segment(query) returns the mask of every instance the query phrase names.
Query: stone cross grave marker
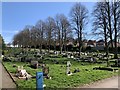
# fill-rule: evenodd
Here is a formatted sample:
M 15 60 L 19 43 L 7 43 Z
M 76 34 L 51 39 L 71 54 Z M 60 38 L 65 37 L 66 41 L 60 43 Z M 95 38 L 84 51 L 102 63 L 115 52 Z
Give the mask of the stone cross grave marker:
M 67 68 L 66 73 L 67 75 L 71 75 L 70 68 L 71 64 L 70 61 L 67 61 Z

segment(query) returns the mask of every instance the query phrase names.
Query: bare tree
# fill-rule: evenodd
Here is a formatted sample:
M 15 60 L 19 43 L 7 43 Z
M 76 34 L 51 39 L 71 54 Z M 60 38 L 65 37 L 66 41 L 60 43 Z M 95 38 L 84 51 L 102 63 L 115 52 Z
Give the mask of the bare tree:
M 23 47 L 23 42 L 24 44 L 23 39 L 24 37 L 23 32 L 24 31 L 20 31 L 19 33 L 14 36 L 13 41 L 13 45 L 18 45 L 18 47 Z
M 56 28 L 57 32 L 58 36 L 57 34 L 58 38 L 58 42 L 60 47 L 60 52 L 62 53 L 63 48 L 65 52 L 66 50 L 66 44 L 67 38 L 71 32 L 71 26 L 67 18 L 64 14 L 57 14 L 56 17 Z
M 80 3 L 76 3 L 72 8 L 70 13 L 73 26 L 74 30 L 75 30 L 78 37 L 79 47 L 79 55 L 81 53 L 82 43 L 82 34 L 85 26 L 86 26 L 88 19 L 87 21 L 88 17 L 87 19 L 88 15 L 88 11 L 85 6 Z
M 24 28 L 22 32 L 24 38 L 23 39 L 23 46 L 25 47 L 29 47 L 30 43 L 30 32 L 29 28 Z
M 0 35 L 0 49 L 3 50 L 4 50 L 6 45 L 5 44 L 4 40 L 1 34 Z
M 30 37 L 31 41 L 31 46 L 34 46 L 34 48 L 38 48 L 36 47 L 39 46 L 39 31 L 34 25 L 31 29 L 31 33 Z
M 46 31 L 46 36 L 48 43 L 47 41 L 48 47 L 48 52 L 49 52 L 52 44 L 52 40 L 54 33 L 55 28 L 56 28 L 54 19 L 52 17 L 48 17 L 45 24 L 47 25 L 45 25 L 46 29 L 45 27 Z
M 18 42 L 17 37 L 19 36 L 16 36 L 19 34 L 16 34 L 15 36 L 14 34 L 12 45 L 13 43 L 13 47 L 14 46 L 18 44 L 17 40 Z
M 114 31 L 114 41 L 115 49 L 114 58 L 118 58 L 117 54 L 118 52 L 117 47 L 117 43 L 118 33 L 120 30 L 119 25 L 120 27 L 120 1 L 116 0 L 115 2 L 112 2 L 112 7 L 113 17 L 113 21 L 114 29 L 113 27 Z
M 108 23 L 107 16 L 105 10 L 104 6 L 105 8 L 105 2 L 99 2 L 97 3 L 96 4 L 92 14 L 94 16 L 93 25 L 93 34 L 98 36 L 99 35 L 104 37 L 105 45 L 106 56 L 107 54 L 108 56 L 108 29 L 107 31 Z
M 115 46 L 114 57 L 117 58 L 117 41 L 118 33 L 120 30 L 119 31 L 120 17 L 120 2 L 116 1 L 118 2 L 114 1 L 116 2 L 112 2 L 105 0 L 106 1 L 97 3 L 96 7 L 97 6 L 93 13 L 94 17 L 96 17 L 96 19 L 95 19 L 93 24 L 94 26 L 94 30 L 97 30 L 97 35 L 99 30 L 99 34 L 104 34 L 105 42 L 105 46 L 108 52 L 108 50 L 107 46 L 108 48 L 107 41 L 106 41 L 109 37 L 111 46 L 113 49 L 113 38 L 115 42 L 114 43 Z M 101 27 L 103 31 L 100 31 Z M 114 34 L 114 39 L 113 37 Z M 106 53 L 107 55 L 107 52 Z
M 38 40 L 40 48 L 40 53 L 42 53 L 42 46 L 44 42 L 44 38 L 45 30 L 45 23 L 41 20 L 39 20 L 36 25 L 35 27 L 36 27 L 38 35 Z
M 112 50 L 113 50 L 113 34 L 112 21 L 112 12 L 111 14 L 112 11 L 111 4 L 109 0 L 104 0 L 104 4 L 103 9 L 104 7 L 104 13 L 106 13 L 107 20 L 108 24 L 107 26 L 108 34 L 109 37 Z

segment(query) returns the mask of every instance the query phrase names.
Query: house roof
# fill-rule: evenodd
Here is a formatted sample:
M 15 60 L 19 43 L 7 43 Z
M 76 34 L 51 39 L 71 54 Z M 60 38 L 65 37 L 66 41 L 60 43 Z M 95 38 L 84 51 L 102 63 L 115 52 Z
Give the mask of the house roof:
M 96 44 L 96 40 L 90 40 L 86 43 L 89 45 L 95 45 Z

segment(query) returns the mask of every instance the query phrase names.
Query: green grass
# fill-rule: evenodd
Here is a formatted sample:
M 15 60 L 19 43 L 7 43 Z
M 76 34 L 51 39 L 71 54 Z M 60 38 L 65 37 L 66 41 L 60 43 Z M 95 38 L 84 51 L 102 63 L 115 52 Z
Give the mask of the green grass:
M 44 83 L 46 86 L 46 88 L 62 88 L 75 87 L 79 87 L 81 85 L 90 83 L 96 81 L 106 78 L 110 77 L 114 75 L 117 75 L 117 73 L 109 71 L 99 70 L 93 70 L 94 67 L 99 66 L 106 66 L 106 64 L 94 64 L 79 62 L 71 60 L 73 59 L 61 58 L 50 58 L 50 60 L 45 60 L 44 63 L 47 63 L 47 66 L 49 66 L 49 75 L 50 75 L 52 79 L 44 79 Z M 19 66 L 23 65 L 25 70 L 33 76 L 37 75 L 36 74 L 36 72 L 40 72 L 41 70 L 41 68 L 37 69 L 31 69 L 33 68 L 29 67 L 29 64 L 20 62 L 4 62 L 4 64 L 8 70 L 8 71 L 12 73 L 16 73 L 16 71 L 17 67 L 12 67 L 13 64 L 15 64 Z M 29 80 L 19 80 L 15 81 L 17 82 L 19 87 L 24 88 L 36 88 L 36 81 L 35 79 L 31 79 Z M 68 76 L 64 73 L 66 73 L 66 64 L 62 64 L 61 62 L 67 62 L 68 60 L 71 61 L 72 66 L 71 67 L 71 71 L 73 72 L 75 68 L 79 68 L 80 70 L 81 71 L 70 76 Z M 60 64 L 53 64 L 53 62 L 51 60 L 58 60 Z M 85 70 L 88 69 L 88 71 Z M 85 65 L 80 65 L 83 64 Z

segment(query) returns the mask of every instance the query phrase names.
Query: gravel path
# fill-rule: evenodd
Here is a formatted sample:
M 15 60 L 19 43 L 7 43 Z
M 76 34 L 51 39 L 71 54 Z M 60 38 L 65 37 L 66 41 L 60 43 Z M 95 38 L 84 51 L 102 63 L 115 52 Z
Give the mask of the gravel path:
M 6 71 L 4 67 L 2 65 L 0 61 L 0 88 L 16 88 L 16 86 L 14 82 L 12 80 L 9 75 Z
M 79 88 L 118 88 L 118 83 L 120 82 L 118 82 L 120 79 L 120 76 L 118 81 L 118 77 L 118 76 L 113 76 L 115 77 L 104 79 L 105 80 L 101 80 L 97 82 L 93 83 L 89 85 L 85 85 Z

